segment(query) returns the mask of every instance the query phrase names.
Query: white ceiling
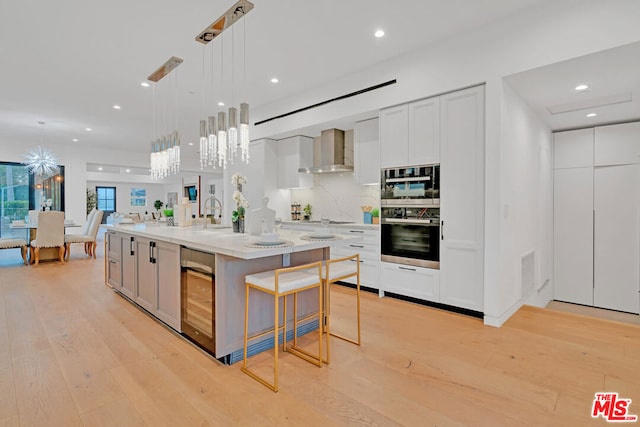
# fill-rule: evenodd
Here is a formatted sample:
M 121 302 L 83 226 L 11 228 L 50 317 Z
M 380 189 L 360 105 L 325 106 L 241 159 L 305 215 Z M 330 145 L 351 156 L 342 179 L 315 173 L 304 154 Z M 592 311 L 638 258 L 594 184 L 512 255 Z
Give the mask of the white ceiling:
M 561 62 L 509 76 L 505 79 L 512 87 L 536 112 L 552 130 L 565 130 L 640 119 L 640 42 L 638 42 Z M 594 103 L 619 94 L 631 94 L 631 101 L 596 107 L 576 109 L 572 111 L 551 114 L 549 107 L 571 104 L 585 104 Z M 582 92 L 576 92 L 575 87 L 580 84 L 589 84 L 589 90 Z M 585 117 L 590 113 L 597 113 L 595 117 Z
M 153 110 L 152 89 L 144 89 L 139 84 L 172 55 L 185 60 L 178 70 L 162 80 L 157 88 L 156 111 L 162 109 L 166 129 L 173 129 L 175 120 L 173 96 L 178 95 L 178 127 L 184 138 L 196 138 L 199 118 L 211 113 L 220 94 L 219 63 L 224 64 L 225 98 L 228 105 L 231 97 L 231 52 L 236 73 L 234 104 L 245 100 L 255 107 L 292 95 L 392 57 L 481 26 L 514 13 L 526 13 L 526 9 L 552 0 L 407 0 L 398 3 L 385 0 L 254 0 L 255 8 L 244 18 L 205 48 L 194 40 L 195 36 L 233 4 L 234 0 L 148 1 L 114 0 L 104 2 L 81 0 L 4 1 L 0 2 L 0 101 L 0 144 L 14 143 L 30 145 L 44 137 L 48 143 L 78 144 L 91 147 L 107 146 L 146 152 L 153 133 Z M 373 38 L 377 28 L 383 28 L 387 35 L 381 39 Z M 243 56 L 246 60 L 246 81 L 242 78 Z M 281 80 L 276 86 L 269 81 L 274 75 Z M 123 107 L 118 112 L 112 108 L 115 103 Z M 203 84 L 207 110 L 203 108 Z M 223 44 L 225 54 L 222 60 L 220 51 Z M 216 73 L 210 71 L 213 60 Z

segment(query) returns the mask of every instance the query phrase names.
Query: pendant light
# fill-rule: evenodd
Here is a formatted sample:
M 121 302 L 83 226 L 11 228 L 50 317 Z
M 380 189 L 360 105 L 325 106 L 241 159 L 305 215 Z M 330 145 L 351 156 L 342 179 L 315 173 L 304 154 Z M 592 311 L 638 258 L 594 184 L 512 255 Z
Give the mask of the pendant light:
M 240 106 L 240 141 L 241 157 L 242 161 L 248 164 L 249 162 L 249 142 L 250 144 L 249 135 L 249 105 L 246 103 L 241 103 Z
M 208 165 L 215 165 L 217 158 L 218 143 L 217 142 L 217 135 L 216 118 L 213 116 L 209 116 L 208 119 Z
M 209 162 L 208 138 L 207 137 L 207 122 L 204 120 L 200 120 L 200 165 L 202 170 Z
M 226 116 L 225 112 L 218 112 L 218 166 L 223 166 L 221 167 L 226 168 L 227 164 L 227 139 Z

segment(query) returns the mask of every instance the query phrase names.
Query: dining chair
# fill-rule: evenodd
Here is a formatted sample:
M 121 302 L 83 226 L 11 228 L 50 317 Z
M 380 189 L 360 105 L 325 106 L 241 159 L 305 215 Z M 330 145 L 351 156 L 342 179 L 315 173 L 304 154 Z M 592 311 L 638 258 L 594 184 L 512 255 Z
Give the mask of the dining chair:
M 38 267 L 41 248 L 52 248 L 57 247 L 59 252 L 59 261 L 64 263 L 64 252 L 65 248 L 64 241 L 64 212 L 54 211 L 49 211 L 45 212 L 39 212 L 38 217 L 38 227 L 35 239 L 30 242 L 30 249 L 31 259 L 35 259 L 34 266 Z
M 65 248 L 65 259 L 69 261 L 71 243 L 83 243 L 85 248 L 85 253 L 86 253 L 95 258 L 96 240 L 98 229 L 103 217 L 104 211 L 97 210 L 93 209 L 90 213 L 80 233 L 76 234 L 64 234 Z
M 27 253 L 27 243 L 24 239 L 12 238 L 0 238 L 0 249 L 20 248 L 22 257 L 25 265 L 28 264 L 26 255 Z

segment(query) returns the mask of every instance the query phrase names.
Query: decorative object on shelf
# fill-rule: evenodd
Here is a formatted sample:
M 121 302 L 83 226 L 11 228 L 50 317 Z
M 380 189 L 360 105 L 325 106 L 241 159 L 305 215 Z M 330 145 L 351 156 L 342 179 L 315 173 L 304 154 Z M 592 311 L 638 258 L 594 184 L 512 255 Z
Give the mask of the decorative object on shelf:
M 292 221 L 296 221 L 300 220 L 300 210 L 301 206 L 299 202 L 293 202 L 293 204 L 291 204 L 291 217 Z
M 363 223 L 366 224 L 372 224 L 372 216 L 371 212 L 373 208 L 371 208 L 373 207 L 368 205 L 364 205 L 360 207 L 363 212 Z
M 233 231 L 235 232 L 244 233 L 244 225 L 246 208 L 249 208 L 249 203 L 242 193 L 242 185 L 247 183 L 246 177 L 238 173 L 237 173 L 232 176 L 232 184 L 236 188 L 233 194 L 233 198 L 236 204 L 236 209 L 232 213 L 232 217 Z
M 379 224 L 379 210 L 378 208 L 374 208 L 371 210 L 372 224 Z
M 167 226 L 172 226 L 174 225 L 173 210 L 174 209 L 164 209 L 163 213 L 167 219 Z
M 310 204 L 306 204 L 303 209 L 304 213 L 304 220 L 310 220 L 312 207 Z
M 208 165 L 214 168 L 221 167 L 225 169 L 229 163 L 233 163 L 239 150 L 241 162 L 249 164 L 249 104 L 244 102 L 240 104 L 239 127 L 238 123 L 238 109 L 234 106 L 228 107 L 228 115 L 223 111 L 219 111 L 216 124 L 214 115 L 208 116 L 208 120 L 200 120 L 200 165 L 202 170 Z M 246 0 L 239 0 L 220 17 L 196 36 L 195 41 L 206 45 L 255 7 L 252 3 Z M 231 45 L 231 82 L 229 86 L 231 91 L 231 105 L 234 101 L 233 96 L 236 74 L 233 69 L 235 62 L 235 44 L 233 40 L 235 31 L 233 29 Z M 221 40 L 220 47 L 220 69 L 218 73 L 220 77 L 220 97 L 223 97 L 224 77 L 223 56 L 224 44 Z M 243 87 L 246 87 L 246 28 L 243 20 Z M 204 53 L 203 49 L 202 81 L 203 103 L 202 107 L 204 111 L 205 76 Z M 212 46 L 211 59 L 212 93 L 214 88 L 213 79 L 214 74 L 213 67 L 213 48 Z M 223 107 L 224 103 L 219 101 L 218 106 Z M 214 95 L 210 98 L 215 100 Z
M 176 174 L 180 169 L 180 137 L 177 130 L 178 126 L 177 121 L 177 99 L 178 89 L 177 72 L 174 76 L 173 82 L 174 90 L 174 120 L 175 130 L 166 132 L 161 137 L 159 113 L 156 112 L 156 86 L 161 79 L 167 75 L 183 62 L 182 58 L 172 57 L 147 78 L 154 83 L 153 88 L 153 133 L 154 137 L 151 143 L 150 165 L 151 171 L 151 177 L 154 179 L 161 179 L 166 177 L 171 173 Z M 164 104 L 162 109 L 163 113 L 162 127 L 166 130 L 167 126 L 166 113 L 167 109 L 166 102 L 167 97 L 164 93 Z
M 86 190 L 86 211 L 87 215 L 96 207 L 97 203 L 97 195 L 95 190 L 88 188 Z
M 154 201 L 154 207 L 158 213 L 158 218 L 161 217 L 161 210 L 164 204 L 160 199 Z

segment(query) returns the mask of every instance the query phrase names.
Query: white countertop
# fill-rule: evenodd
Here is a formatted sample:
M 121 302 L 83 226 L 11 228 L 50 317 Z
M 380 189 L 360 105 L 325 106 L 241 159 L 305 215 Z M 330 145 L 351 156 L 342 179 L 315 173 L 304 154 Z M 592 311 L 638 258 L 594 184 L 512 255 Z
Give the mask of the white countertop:
M 357 223 L 353 223 L 329 224 L 329 228 L 340 229 L 353 229 L 376 230 L 380 230 L 380 224 L 371 224 Z M 313 227 L 314 226 L 319 227 L 322 225 L 319 223 L 313 222 L 301 220 L 302 221 L 283 221 L 282 224 L 289 226 Z
M 281 230 L 279 234 L 282 240 L 293 242 L 293 246 L 283 247 L 273 247 L 258 248 L 246 246 L 258 241 L 260 236 L 254 236 L 244 233 L 233 233 L 232 229 L 219 226 L 211 226 L 206 229 L 196 226 L 188 227 L 168 226 L 164 223 L 150 223 L 124 224 L 119 224 L 108 227 L 112 230 L 152 239 L 182 245 L 194 249 L 212 253 L 216 253 L 244 259 L 251 259 L 341 245 L 347 242 L 356 242 L 362 240 L 361 236 L 337 235 L 340 240 L 320 240 L 316 241 L 302 240 L 301 236 L 308 235 L 309 231 Z

